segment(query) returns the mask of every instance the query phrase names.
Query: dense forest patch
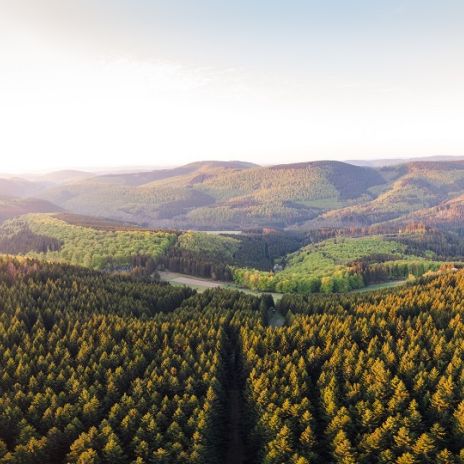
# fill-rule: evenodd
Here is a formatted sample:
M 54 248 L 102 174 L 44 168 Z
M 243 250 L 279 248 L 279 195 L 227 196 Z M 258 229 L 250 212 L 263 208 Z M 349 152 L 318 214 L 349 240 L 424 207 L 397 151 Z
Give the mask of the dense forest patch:
M 155 284 L 131 277 L 113 276 L 85 269 L 21 259 L 0 259 L 0 366 L 0 464 L 70 463 L 135 464 L 209 464 L 232 462 L 261 464 L 356 463 L 461 463 L 464 458 L 464 306 L 464 272 L 447 273 L 398 290 L 351 295 L 285 296 L 278 305 L 278 314 L 285 316 L 285 324 L 268 325 L 269 315 L 275 314 L 270 296 L 259 298 L 227 290 L 210 290 L 200 295 L 190 290 Z
M 118 228 L 98 227 L 98 228 L 72 224 L 68 218 L 66 221 L 52 215 L 42 214 L 32 214 L 9 220 L 0 227 L 0 235 L 9 238 L 9 247 L 0 248 L 1 252 L 8 253 L 14 240 L 22 244 L 22 253 L 32 257 L 40 257 L 48 260 L 80 265 L 95 269 L 102 269 L 106 268 L 115 269 L 131 266 L 135 257 L 149 257 L 154 259 L 163 254 L 175 239 L 175 234 L 168 232 Z M 36 236 L 45 237 L 52 241 L 61 243 L 59 247 L 51 246 L 46 249 L 37 249 L 33 242 Z M 22 236 L 30 236 L 30 240 L 23 241 Z M 30 250 L 24 248 L 29 241 L 31 243 Z
M 156 270 L 165 270 L 220 281 L 234 281 L 235 285 L 253 290 L 283 293 L 340 293 L 362 288 L 373 284 L 416 278 L 426 273 L 462 266 L 461 260 L 464 254 L 464 240 L 455 232 L 444 232 L 427 228 L 408 227 L 396 233 L 365 235 L 374 232 L 370 228 L 313 231 L 309 234 L 269 229 L 250 231 L 239 234 L 152 230 L 106 220 L 61 213 L 57 215 L 45 214 L 30 214 L 7 221 L 0 228 L 0 252 L 25 255 L 51 261 L 82 265 L 94 269 L 137 272 L 156 277 Z M 349 237 L 350 233 L 362 234 L 357 237 Z
M 406 241 L 379 235 L 366 237 L 342 237 L 331 239 L 308 245 L 285 257 L 282 263 L 284 267 L 280 272 L 260 272 L 256 270 L 243 268 L 234 270 L 234 278 L 236 282 L 249 288 L 265 291 L 308 293 L 326 293 L 343 292 L 360 288 L 372 283 L 403 279 L 410 275 L 419 276 L 429 271 L 437 271 L 442 264 L 430 250 L 427 258 L 418 239 L 415 243 L 413 239 Z M 422 256 L 414 255 L 413 250 L 420 252 Z
M 246 266 L 267 271 L 271 270 L 276 259 L 296 250 L 304 243 L 305 239 L 304 235 L 296 233 L 284 233 L 270 230 L 261 232 L 251 232 L 238 235 L 212 234 L 201 232 L 187 232 L 178 234 L 177 243 L 169 249 L 166 255 L 160 257 L 157 262 L 170 271 L 177 272 L 209 278 L 216 280 L 233 280 L 233 269 Z

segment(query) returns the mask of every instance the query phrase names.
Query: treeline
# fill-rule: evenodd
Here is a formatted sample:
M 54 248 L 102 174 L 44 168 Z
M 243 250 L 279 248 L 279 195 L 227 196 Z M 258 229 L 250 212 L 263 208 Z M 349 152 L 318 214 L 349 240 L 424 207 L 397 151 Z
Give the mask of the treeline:
M 62 241 L 52 237 L 32 232 L 26 224 L 24 227 L 11 233 L 3 233 L 0 239 L 0 249 L 2 253 L 17 255 L 18 254 L 26 254 L 32 251 L 39 253 L 58 252 L 62 246 Z
M 286 274 L 261 272 L 253 269 L 234 269 L 234 281 L 241 286 L 254 290 L 266 292 L 293 293 L 300 293 L 304 294 L 313 293 L 330 293 L 345 292 L 350 290 L 364 287 L 364 282 L 361 275 L 350 272 L 346 269 L 338 270 L 330 275 L 320 277 L 316 276 L 307 276 L 302 273 Z
M 217 235 L 198 232 L 190 232 L 179 234 L 176 244 L 170 248 L 166 253 L 157 259 L 158 268 L 216 280 L 231 281 L 234 276 L 233 271 L 234 267 L 251 267 L 256 269 L 269 271 L 275 259 L 298 249 L 305 242 L 305 238 L 302 234 L 281 232 L 272 230 L 265 230 L 261 232 L 250 232 L 238 235 Z
M 350 271 L 361 276 L 365 285 L 390 281 L 391 280 L 398 280 L 405 279 L 411 276 L 415 277 L 419 277 L 430 271 L 435 271 L 440 270 L 445 271 L 454 267 L 451 263 L 442 263 L 435 261 L 420 261 L 403 260 L 379 262 L 372 262 L 360 260 L 350 265 Z
M 409 253 L 424 256 L 436 255 L 438 258 L 458 260 L 464 258 L 464 240 L 462 234 L 458 234 L 454 232 L 447 232 L 429 229 L 426 233 L 422 234 L 407 235 L 399 236 L 398 241 L 406 245 Z
M 205 259 L 200 256 L 187 251 L 175 248 L 170 250 L 167 255 L 159 257 L 157 261 L 159 269 L 201 277 L 224 281 L 228 281 L 232 280 L 232 275 L 229 264 L 224 264 L 220 262 Z
M 430 257 L 432 255 L 444 259 L 458 259 L 464 256 L 464 242 L 462 232 L 455 228 L 452 230 L 440 230 L 422 222 L 414 221 L 408 222 L 404 221 L 398 222 L 393 221 L 382 224 L 378 224 L 364 227 L 330 227 L 311 230 L 307 232 L 307 241 L 311 243 L 317 243 L 331 238 L 354 237 L 364 237 L 374 235 L 382 235 L 389 239 L 394 240 L 407 246 L 407 253 L 413 255 Z
M 359 260 L 345 267 L 338 266 L 337 270 L 331 274 L 323 276 L 307 276 L 302 272 L 288 273 L 266 273 L 251 269 L 234 269 L 234 281 L 244 287 L 255 290 L 269 292 L 310 294 L 315 293 L 342 293 L 362 288 L 371 284 L 406 279 L 412 276 L 419 277 L 430 271 L 436 271 L 440 269 L 446 271 L 453 264 L 446 264 L 434 261 L 415 260 L 402 260 L 373 263 L 368 261 Z

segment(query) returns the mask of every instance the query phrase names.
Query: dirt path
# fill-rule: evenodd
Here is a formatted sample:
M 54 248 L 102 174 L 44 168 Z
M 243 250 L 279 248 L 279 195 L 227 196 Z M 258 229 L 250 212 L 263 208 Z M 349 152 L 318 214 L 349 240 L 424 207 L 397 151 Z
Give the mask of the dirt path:
M 242 433 L 243 395 L 242 397 L 244 385 L 240 375 L 241 371 L 240 361 L 238 352 L 239 348 L 237 345 L 238 342 L 236 333 L 231 330 L 230 334 L 232 345 L 232 349 L 229 360 L 229 373 L 227 399 L 228 399 L 227 408 L 227 421 L 228 427 L 227 434 L 228 440 L 227 449 L 225 457 L 225 464 L 243 464 L 246 462 L 245 449 Z
M 210 279 L 192 276 L 184 274 L 168 271 L 159 271 L 161 281 L 169 283 L 173 285 L 182 285 L 191 287 L 201 292 L 208 289 L 221 287 L 222 288 L 227 288 L 233 290 L 237 290 L 245 293 L 259 296 L 264 293 L 239 287 L 232 282 L 217 281 Z M 277 293 L 270 293 L 276 302 L 282 298 L 283 294 Z
M 190 286 L 196 288 L 212 288 L 223 287 L 227 285 L 227 282 L 214 281 L 207 279 L 180 274 L 166 271 L 160 271 L 159 273 L 162 281 L 169 282 L 173 284 L 183 285 Z
M 284 316 L 279 311 L 275 309 L 271 309 L 268 314 L 268 319 L 269 321 L 268 325 L 272 327 L 282 327 L 284 326 L 286 321 Z

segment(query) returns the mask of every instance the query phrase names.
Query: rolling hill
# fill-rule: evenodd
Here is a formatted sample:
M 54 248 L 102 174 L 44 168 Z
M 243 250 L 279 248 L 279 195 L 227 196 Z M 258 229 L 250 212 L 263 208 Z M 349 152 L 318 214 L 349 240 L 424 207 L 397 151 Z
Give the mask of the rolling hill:
M 188 232 L 145 229 L 136 226 L 115 221 L 60 212 L 56 213 L 28 214 L 5 221 L 0 227 L 0 253 L 25 255 L 50 261 L 64 262 L 97 269 L 116 270 L 131 270 L 135 267 L 142 268 L 150 273 L 156 268 L 222 280 L 231 280 L 232 276 L 228 266 L 244 267 L 248 266 L 263 270 L 270 270 L 275 259 L 297 250 L 304 242 L 304 236 L 294 233 L 271 231 L 231 235 L 200 232 Z
M 464 240 L 455 235 L 426 229 L 408 229 L 398 234 L 383 234 L 355 237 L 337 237 L 318 241 L 311 237 L 290 232 L 266 231 L 230 235 L 213 233 L 152 230 L 108 220 L 65 213 L 44 214 L 34 213 L 8 220 L 0 226 L 0 253 L 28 256 L 42 260 L 72 264 L 105 271 L 130 272 L 152 276 L 155 270 L 176 272 L 217 280 L 233 281 L 240 286 L 253 290 L 286 293 L 320 293 L 345 292 L 370 285 L 405 279 L 411 275 L 419 276 L 429 271 L 436 271 L 446 263 L 445 268 L 460 267 L 464 256 Z
M 339 293 L 361 288 L 366 285 L 394 280 L 404 280 L 410 275 L 419 276 L 429 271 L 436 271 L 445 261 L 438 258 L 436 254 L 428 250 L 425 243 L 420 246 L 419 237 L 408 233 L 406 244 L 401 236 L 391 237 L 376 235 L 365 237 L 351 237 L 330 239 L 304 246 L 297 251 L 289 254 L 282 261 L 282 269 L 278 272 L 264 272 L 253 269 L 234 269 L 234 278 L 237 283 L 254 290 L 283 292 L 284 293 Z M 414 244 L 415 248 L 411 247 L 410 243 Z
M 0 223 L 10 218 L 23 215 L 29 213 L 49 213 L 61 211 L 61 209 L 48 201 L 30 198 L 29 199 L 9 197 L 0 197 Z
M 121 269 L 133 265 L 133 259 L 137 257 L 144 257 L 154 259 L 164 253 L 173 243 L 176 237 L 173 232 L 155 231 L 124 227 L 106 222 L 101 222 L 94 226 L 76 225 L 67 215 L 39 214 L 28 214 L 23 216 L 5 221 L 0 228 L 0 251 L 3 253 L 27 255 L 51 261 L 68 263 L 96 269 Z
M 389 181 L 388 188 L 382 191 L 373 200 L 343 208 L 328 211 L 304 225 L 308 228 L 335 227 L 349 227 L 366 226 L 381 223 L 405 216 L 409 216 L 413 212 L 433 207 L 460 196 L 464 191 L 464 161 L 448 161 L 444 162 L 415 162 L 393 167 L 382 168 L 378 171 Z
M 102 217 L 146 227 L 178 229 L 217 230 L 245 230 L 259 228 L 296 228 L 304 231 L 325 228 L 347 228 L 366 227 L 398 221 L 421 221 L 432 225 L 441 221 L 457 229 L 462 215 L 459 206 L 464 194 L 464 161 L 444 160 L 439 159 L 434 161 L 415 161 L 397 165 L 374 168 L 333 161 L 320 161 L 262 167 L 251 163 L 236 161 L 227 162 L 217 161 L 198 162 L 170 169 L 98 175 L 77 171 L 65 171 L 42 176 L 34 181 L 17 178 L 0 180 L 0 196 L 28 198 L 39 198 L 71 213 L 96 217 Z M 57 211 L 44 205 L 39 211 Z M 18 208 L 19 214 L 36 210 L 23 210 Z
M 250 163 L 234 162 L 209 162 L 195 163 L 178 168 L 131 174 L 99 176 L 79 182 L 51 188 L 41 193 L 40 197 L 50 201 L 69 211 L 81 214 L 108 217 L 119 220 L 135 222 L 147 226 L 210 229 L 227 229 L 272 226 L 282 227 L 314 218 L 323 210 L 352 204 L 373 199 L 375 194 L 369 190 L 378 188 L 387 182 L 382 174 L 372 169 L 331 161 L 260 167 Z
M 239 170 L 252 168 L 258 165 L 246 162 L 238 161 L 222 162 L 224 161 L 204 161 L 202 162 L 195 162 L 182 166 L 169 169 L 162 169 L 144 172 L 127 173 L 117 174 L 109 174 L 96 177 L 93 181 L 97 182 L 121 185 L 138 186 L 147 185 L 153 182 L 161 181 L 165 179 L 173 179 L 186 178 L 190 180 L 194 180 L 196 176 L 201 176 L 202 174 L 206 176 L 216 173 L 229 170 Z
M 38 193 L 42 191 L 50 186 L 50 184 L 45 182 L 35 182 L 20 178 L 0 178 L 0 196 L 11 197 L 19 197 L 24 198 L 33 196 Z
M 402 158 L 386 158 L 382 159 L 360 160 L 349 160 L 345 162 L 355 165 L 376 168 L 380 168 L 388 166 L 400 165 L 408 163 L 422 161 L 429 162 L 433 162 L 440 161 L 438 162 L 449 161 L 456 161 L 463 160 L 463 156 L 453 156 L 439 155 L 435 156 L 428 156 L 409 158 L 406 157 Z
M 422 223 L 439 229 L 463 231 L 464 229 L 464 194 L 459 195 L 459 196 L 447 201 L 440 203 L 439 205 L 428 208 L 421 209 L 401 218 L 397 222 L 402 224 L 413 223 Z

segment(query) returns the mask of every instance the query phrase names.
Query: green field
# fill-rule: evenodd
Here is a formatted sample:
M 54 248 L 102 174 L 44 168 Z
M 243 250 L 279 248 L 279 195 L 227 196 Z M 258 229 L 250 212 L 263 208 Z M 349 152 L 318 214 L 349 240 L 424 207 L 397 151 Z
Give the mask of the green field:
M 375 284 L 369 285 L 363 288 L 359 289 L 352 290 L 351 293 L 361 293 L 373 291 L 386 289 L 399 287 L 405 285 L 407 281 L 405 280 L 400 280 L 398 281 L 393 281 Z

